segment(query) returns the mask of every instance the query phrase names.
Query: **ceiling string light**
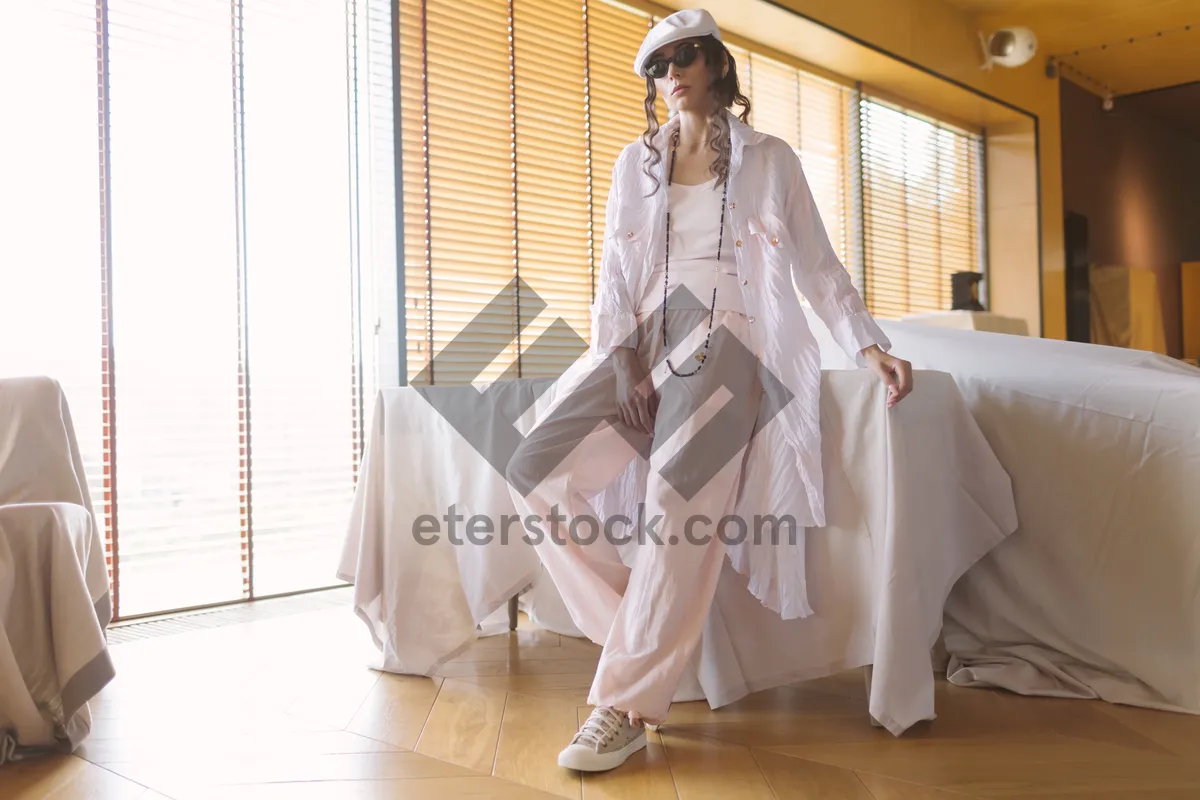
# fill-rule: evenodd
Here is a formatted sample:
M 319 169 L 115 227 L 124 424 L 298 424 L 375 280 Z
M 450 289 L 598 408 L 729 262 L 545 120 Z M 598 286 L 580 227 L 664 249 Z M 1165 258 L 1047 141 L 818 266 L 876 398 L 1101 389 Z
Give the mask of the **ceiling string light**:
M 1096 94 L 1105 97 L 1115 96 L 1115 91 L 1105 83 L 1088 75 L 1064 61 L 1055 61 L 1052 56 L 1051 65 L 1048 69 L 1049 77 L 1057 77 L 1057 71 L 1073 75 L 1077 82 L 1081 82 L 1090 86 Z
M 1047 77 L 1055 78 L 1060 70 L 1072 74 L 1078 81 L 1089 85 L 1095 92 L 1104 98 L 1106 110 L 1111 110 L 1113 99 L 1117 93 L 1112 87 L 1071 65 L 1065 59 L 1100 52 L 1105 52 L 1142 42 L 1160 39 L 1172 35 L 1182 34 L 1200 28 L 1200 23 L 1163 30 L 1143 36 L 1129 38 L 1085 48 L 1080 48 L 1067 52 L 1049 56 L 1047 63 Z

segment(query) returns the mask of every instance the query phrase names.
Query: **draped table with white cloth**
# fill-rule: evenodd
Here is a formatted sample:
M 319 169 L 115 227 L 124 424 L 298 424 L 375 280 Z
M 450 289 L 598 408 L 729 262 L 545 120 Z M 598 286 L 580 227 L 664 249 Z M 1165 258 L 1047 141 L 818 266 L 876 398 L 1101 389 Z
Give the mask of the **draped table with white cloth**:
M 956 310 L 928 312 L 910 314 L 904 317 L 905 323 L 919 323 L 927 325 L 965 330 L 985 331 L 1024 336 L 1029 335 L 1027 322 L 1023 319 L 998 315 L 990 312 L 982 311 Z
M 1001 687 L 1021 694 L 1090 699 L 1196 714 L 1200 712 L 1200 425 L 1200 370 L 1165 356 L 1123 348 L 888 322 L 881 324 L 897 353 L 919 367 L 952 373 L 969 408 L 1013 482 L 1020 528 L 965 575 L 947 599 L 944 639 L 950 657 L 947 679 L 958 685 Z M 853 368 L 829 336 L 815 327 L 825 369 Z
M 91 729 L 89 702 L 115 675 L 104 632 L 112 617 L 104 544 L 95 520 L 83 466 L 67 402 L 59 384 L 45 377 L 0 379 L 0 762 L 48 749 L 74 751 Z
M 786 621 L 759 603 L 727 559 L 695 659 L 675 700 L 705 699 L 715 709 L 756 691 L 873 664 L 869 713 L 895 735 L 935 715 L 931 650 L 940 634 L 944 600 L 961 575 L 1017 527 L 1011 483 L 947 374 L 919 372 L 914 393 L 895 409 L 887 410 L 885 387 L 872 373 L 862 371 L 825 373 L 821 402 L 827 526 L 805 532 L 807 591 L 814 615 Z M 504 477 L 436 411 L 430 401 L 439 392 L 478 391 L 472 387 L 404 387 L 383 389 L 378 394 L 337 577 L 354 584 L 354 607 L 381 653 L 375 667 L 395 673 L 430 675 L 477 639 L 477 627 L 515 593 L 532 584 L 525 603 L 535 623 L 567 635 L 579 636 L 534 550 L 517 529 L 505 538 L 464 524 L 475 514 L 497 523 L 515 512 Z M 516 379 L 492 387 L 495 437 L 508 436 L 530 416 L 521 412 L 532 404 L 535 413 L 553 400 L 554 382 Z M 446 515 L 457 514 L 456 537 L 450 537 Z M 622 559 L 636 558 L 636 547 L 623 549 Z

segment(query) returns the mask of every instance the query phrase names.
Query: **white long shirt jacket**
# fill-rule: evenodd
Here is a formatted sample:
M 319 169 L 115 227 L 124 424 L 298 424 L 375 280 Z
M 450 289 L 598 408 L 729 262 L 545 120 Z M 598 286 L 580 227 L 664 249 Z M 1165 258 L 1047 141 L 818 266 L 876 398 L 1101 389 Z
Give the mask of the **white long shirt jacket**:
M 752 441 L 745 463 L 742 494 L 734 513 L 740 514 L 751 530 L 742 542 L 725 544 L 734 568 L 749 579 L 750 592 L 786 619 L 810 615 L 804 576 L 804 528 L 825 526 L 819 416 L 821 376 L 818 344 L 810 330 L 797 291 L 802 292 L 838 344 L 861 368 L 865 363 L 860 351 L 873 344 L 889 351 L 891 344 L 871 316 L 830 242 L 797 155 L 784 140 L 756 131 L 728 112 L 732 147 L 728 189 L 730 230 L 728 221 L 724 241 L 733 244 L 754 349 L 763 363 L 790 391 L 794 397 Z M 590 360 L 593 366 L 627 340 L 636 328 L 635 305 L 664 249 L 667 143 L 679 123 L 675 117 L 660 128 L 655 143 L 661 153 L 658 192 L 642 168 L 645 147 L 639 140 L 624 148 L 615 166 L 607 208 L 606 238 L 592 313 Z M 631 495 L 640 479 L 632 476 L 619 480 L 614 492 L 596 499 L 612 513 L 628 513 L 640 499 Z M 796 521 L 796 536 L 770 537 L 770 527 L 755 543 L 754 516 L 791 514 Z

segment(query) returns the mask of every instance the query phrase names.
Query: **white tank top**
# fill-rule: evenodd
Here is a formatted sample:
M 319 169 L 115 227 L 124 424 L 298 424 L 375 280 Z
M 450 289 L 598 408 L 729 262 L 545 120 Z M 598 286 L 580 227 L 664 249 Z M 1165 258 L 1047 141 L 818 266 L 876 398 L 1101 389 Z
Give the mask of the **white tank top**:
M 669 308 L 698 307 L 708 310 L 712 302 L 714 282 L 716 286 L 716 310 L 745 313 L 740 283 L 737 278 L 734 234 L 727 210 L 719 265 L 716 259 L 719 239 L 722 202 L 722 189 L 715 178 L 702 185 L 687 185 L 673 184 L 668 187 L 671 218 L 670 243 Z M 662 308 L 665 252 L 659 252 L 645 292 L 638 305 L 638 312 L 644 314 Z M 685 287 L 696 299 L 687 298 L 685 305 L 681 305 L 681 296 L 674 293 L 680 286 Z

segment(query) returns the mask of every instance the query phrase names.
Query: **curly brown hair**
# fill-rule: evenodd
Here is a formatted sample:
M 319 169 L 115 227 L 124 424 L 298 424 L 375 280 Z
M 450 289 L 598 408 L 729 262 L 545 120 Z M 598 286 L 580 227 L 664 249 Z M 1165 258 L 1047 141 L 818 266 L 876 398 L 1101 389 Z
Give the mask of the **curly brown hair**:
M 742 122 L 748 123 L 751 111 L 751 102 L 741 91 L 734 57 L 721 41 L 710 35 L 698 38 L 702 53 L 713 77 L 709 85 L 709 92 L 715 108 L 721 111 L 731 109 L 735 104 L 743 108 L 739 116 Z M 662 154 L 653 144 L 653 138 L 661 128 L 656 111 L 657 90 L 654 78 L 646 77 L 647 92 L 644 104 L 647 126 L 641 138 L 648 151 L 642 168 L 655 184 L 652 194 L 660 188 L 654 169 L 662 161 Z M 730 166 L 731 146 L 728 119 L 724 113 L 715 113 L 710 117 L 708 142 L 718 156 L 711 167 L 712 174 L 722 182 L 727 178 Z M 723 64 L 728 64 L 728 69 L 721 76 L 720 71 Z

